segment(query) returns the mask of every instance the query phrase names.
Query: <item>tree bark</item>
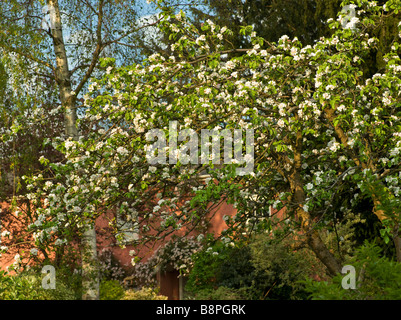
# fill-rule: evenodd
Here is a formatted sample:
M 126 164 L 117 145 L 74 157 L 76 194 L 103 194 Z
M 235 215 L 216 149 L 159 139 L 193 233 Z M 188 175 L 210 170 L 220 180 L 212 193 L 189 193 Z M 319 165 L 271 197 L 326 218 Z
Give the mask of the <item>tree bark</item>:
M 307 243 L 311 249 L 316 255 L 320 261 L 324 264 L 331 275 L 334 276 L 342 270 L 341 265 L 334 256 L 328 249 L 320 237 L 317 231 L 313 230 L 310 235 L 307 235 Z
M 292 192 L 292 204 L 296 206 L 296 213 L 301 222 L 302 230 L 306 236 L 308 245 L 318 258 L 327 268 L 330 274 L 334 276 L 341 271 L 341 265 L 327 247 L 324 243 L 319 234 L 313 227 L 313 220 L 309 213 L 301 206 L 305 202 L 306 198 L 300 173 L 302 168 L 302 132 L 298 131 L 297 133 L 294 154 L 294 164 L 292 173 L 289 178 Z
M 94 227 L 93 227 L 84 232 L 82 239 L 82 288 L 83 286 L 82 299 L 85 300 L 99 300 L 99 272 L 97 255 L 97 251 L 96 232 Z
M 311 250 L 312 250 L 320 261 L 324 264 L 331 275 L 333 276 L 340 272 L 341 272 L 341 266 L 339 262 L 326 246 L 320 236 L 318 232 L 314 229 L 312 224 L 313 222 L 310 214 L 301 207 L 301 203 L 304 203 L 305 199 L 305 195 L 302 187 L 299 183 L 300 180 L 297 179 L 293 181 L 296 185 L 294 190 L 293 201 L 298 207 L 296 211 L 298 219 L 300 219 L 303 233 L 306 235 L 306 241 Z
M 66 51 L 64 42 L 60 11 L 59 9 L 58 0 L 48 0 L 47 5 L 51 8 L 50 12 L 52 21 L 51 28 L 51 32 L 56 60 L 56 73 L 55 77 L 59 88 L 61 102 L 65 110 L 64 115 L 65 129 L 66 137 L 74 140 L 78 139 L 76 103 L 76 96 L 72 93 L 70 73 Z M 99 299 L 99 276 L 97 271 L 96 231 L 92 223 L 88 223 L 89 227 L 84 232 L 82 239 L 82 276 L 83 294 L 82 298 L 85 300 L 95 300 Z

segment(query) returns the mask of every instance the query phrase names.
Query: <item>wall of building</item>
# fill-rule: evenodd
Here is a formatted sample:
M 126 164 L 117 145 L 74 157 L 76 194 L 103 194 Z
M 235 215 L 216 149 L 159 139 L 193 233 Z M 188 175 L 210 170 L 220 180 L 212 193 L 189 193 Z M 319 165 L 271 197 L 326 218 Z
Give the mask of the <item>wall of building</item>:
M 4 202 L 0 204 L 1 213 L 0 216 L 1 227 L 0 232 L 7 230 L 11 233 L 7 238 L 3 238 L 0 244 L 8 247 L 7 252 L 2 254 L 0 258 L 0 270 L 6 270 L 8 266 L 13 265 L 15 255 L 19 253 L 24 262 L 29 262 L 24 256 L 23 250 L 28 257 L 29 250 L 34 246 L 34 240 L 31 233 L 26 233 L 26 226 L 30 223 L 22 218 L 27 215 L 22 213 L 19 217 L 13 213 L 9 212 L 10 205 Z M 110 250 L 115 258 L 121 266 L 128 269 L 132 267 L 131 262 L 132 256 L 129 254 L 131 250 L 135 250 L 141 258 L 145 260 L 153 255 L 156 249 L 172 238 L 171 235 L 162 241 L 153 244 L 152 249 L 144 248 L 139 248 L 128 245 L 124 247 L 119 246 L 111 234 L 109 226 L 109 217 L 102 216 L 97 219 L 96 224 L 98 252 L 100 253 L 104 250 Z M 182 280 L 178 276 L 178 271 L 174 270 L 167 271 L 158 273 L 158 279 L 160 286 L 160 294 L 166 295 L 170 299 L 174 300 L 179 299 L 182 295 L 183 285 Z M 217 237 L 227 226 L 222 218 L 226 215 L 232 215 L 237 212 L 230 204 L 222 203 L 218 209 L 210 213 L 211 218 L 207 232 L 214 233 Z

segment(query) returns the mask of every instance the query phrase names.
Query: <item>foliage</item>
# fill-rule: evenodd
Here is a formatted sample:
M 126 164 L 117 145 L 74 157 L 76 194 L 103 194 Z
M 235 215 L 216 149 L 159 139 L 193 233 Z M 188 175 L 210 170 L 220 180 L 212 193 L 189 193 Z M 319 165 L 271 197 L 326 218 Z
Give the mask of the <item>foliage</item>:
M 312 276 L 317 269 L 312 267 L 318 263 L 307 259 L 312 253 L 310 250 L 296 247 L 297 242 L 290 238 L 283 238 L 279 236 L 272 238 L 271 235 L 258 235 L 250 245 L 252 256 L 252 263 L 256 271 L 264 275 L 255 282 L 257 283 L 263 279 L 264 284 L 263 299 L 289 299 L 294 300 L 307 298 L 303 286 L 299 284 L 299 280 L 303 279 L 307 276 Z
M 82 279 L 81 275 L 80 268 L 75 268 L 68 264 L 60 264 L 56 269 L 56 291 L 59 283 L 63 284 L 71 290 L 74 294 L 74 299 L 79 301 L 82 297 Z
M 282 36 L 287 35 L 291 39 L 298 38 L 304 46 L 312 45 L 322 37 L 328 38 L 334 33 L 328 22 L 336 20 L 343 7 L 342 3 L 350 6 L 363 4 L 363 2 L 357 3 L 339 0 L 297 0 L 277 1 L 265 0 L 249 1 L 233 0 L 229 1 L 205 0 L 206 8 L 195 7 L 191 8 L 199 24 L 208 19 L 219 25 L 227 26 L 232 32 L 230 39 L 237 47 L 245 48 L 251 46 L 249 38 L 241 36 L 240 29 L 251 24 L 258 35 L 271 42 L 277 42 Z M 389 50 L 392 44 L 398 37 L 397 25 L 400 20 L 400 16 L 398 12 L 396 15 L 382 15 L 375 25 L 374 29 L 368 31 L 371 36 L 378 39 L 378 46 L 372 49 L 363 61 L 365 73 L 372 75 L 382 70 L 385 65 L 384 56 Z M 387 2 L 379 0 L 371 6 L 383 5 Z
M 223 262 L 228 260 L 231 251 L 235 249 L 228 246 L 223 242 L 217 240 L 213 245 L 198 252 L 193 257 L 194 265 L 189 274 L 187 283 L 186 284 L 186 290 L 195 293 L 202 290 L 211 291 L 216 289 L 219 285 L 218 280 L 221 268 Z
M 342 210 L 335 214 L 332 222 L 328 223 L 320 232 L 323 240 L 327 246 L 334 254 L 339 261 L 343 262 L 348 260 L 354 254 L 354 250 L 358 247 L 356 228 L 362 229 L 367 227 L 366 219 L 362 219 L 360 214 L 356 214 L 350 211 L 349 209 L 342 207 Z
M 107 281 L 102 281 L 100 284 L 100 290 L 99 292 L 100 296 L 100 300 L 119 300 L 124 297 L 125 293 L 124 289 L 121 285 L 119 281 L 115 280 L 105 280 Z
M 268 41 L 275 42 L 283 35 L 287 35 L 291 38 L 299 38 L 304 45 L 311 45 L 322 36 L 329 36 L 330 30 L 326 22 L 330 18 L 335 18 L 340 8 L 341 0 L 328 0 L 324 1 L 308 0 L 275 1 L 267 0 L 248 1 L 234 0 L 228 1 L 208 0 L 204 0 L 207 5 L 205 10 L 194 8 L 195 15 L 202 20 L 210 19 L 220 25 L 225 25 L 233 31 L 233 40 L 237 46 L 245 47 L 250 44 L 245 37 L 240 37 L 240 30 L 241 26 L 253 25 L 256 32 L 262 37 Z
M 401 115 L 400 110 L 401 62 L 398 42 L 394 41 L 383 57 L 384 65 L 380 72 L 372 75 L 365 71 L 366 63 L 380 41 L 371 35 L 384 15 L 397 19 L 401 3 L 389 0 L 384 7 L 374 1 L 360 0 L 354 18 L 343 28 L 344 14 L 328 22 L 333 34 L 306 46 L 300 41 L 284 35 L 273 44 L 258 36 L 251 26 L 243 27 L 238 33 L 249 40 L 250 48 L 236 48 L 228 38 L 232 31 L 207 20 L 199 29 L 189 23 L 183 12 L 164 18 L 159 25 L 174 43 L 170 46 L 168 54 L 153 54 L 142 64 L 118 67 L 114 58 L 102 60 L 103 75 L 93 79 L 84 98 L 85 113 L 79 123 L 82 136 L 76 141 L 57 136 L 51 141 L 67 161 L 46 164 L 47 175 L 26 177 L 31 191 L 28 195 L 38 208 L 29 230 L 37 235 L 37 244 L 49 247 L 64 245 L 86 230 L 100 214 L 112 210 L 128 222 L 139 236 L 132 244 L 144 243 L 162 239 L 178 231 L 184 236 L 194 231 L 205 232 L 211 212 L 223 201 L 232 204 L 237 210 L 235 217 L 225 217 L 233 236 L 272 226 L 270 209 L 279 210 L 285 207 L 290 227 L 305 234 L 307 243 L 332 273 L 338 272 L 340 264 L 323 242 L 317 230 L 332 221 L 335 213 L 332 203 L 347 189 L 351 199 L 369 198 L 373 204 L 373 212 L 385 227 L 382 237 L 389 241 L 400 220 L 400 194 Z M 199 147 L 195 156 L 206 161 L 189 164 L 185 138 L 177 141 L 177 153 L 174 148 L 159 150 L 161 159 L 167 154 L 173 161 L 157 161 L 149 152 L 153 129 L 165 137 L 173 138 L 171 132 L 175 128 L 197 133 L 204 129 L 216 132 L 240 130 L 254 133 L 253 153 L 228 161 L 221 155 L 206 157 Z M 253 165 L 253 171 L 243 175 L 240 166 Z M 245 135 L 235 140 L 245 152 Z M 201 180 L 200 174 L 209 174 L 209 179 Z M 398 23 L 397 30 L 400 36 L 401 27 Z
M 311 274 L 317 270 L 312 263 L 316 264 L 316 260 L 310 261 L 304 256 L 312 252 L 305 253 L 305 249 L 297 252 L 293 247 L 295 242 L 279 238 L 274 239 L 271 234 L 261 234 L 252 239 L 249 243 L 234 247 L 227 246 L 222 242 L 218 242 L 212 247 L 198 253 L 194 259 L 195 263 L 187 281 L 186 288 L 196 299 L 200 299 L 222 294 L 227 291 L 237 298 L 254 300 L 259 299 L 302 299 L 306 297 L 302 286 L 298 281 Z
M 128 290 L 126 291 L 124 297 L 120 300 L 167 300 L 167 297 L 158 294 L 157 290 L 150 288 L 149 288 L 144 287 L 139 290 Z
M 54 106 L 57 104 L 55 94 L 56 90 L 51 82 L 34 83 L 35 77 L 31 74 L 40 70 L 25 70 L 26 66 L 10 54 L 4 53 L 3 57 L 8 75 L 8 80 L 5 87 L 7 100 L 0 101 L 0 180 L 2 187 L 0 191 L 0 199 L 4 200 L 12 198 L 21 200 L 17 197 L 28 194 L 26 181 L 21 178 L 25 175 L 37 174 L 43 169 L 40 159 L 45 157 L 53 162 L 60 161 L 60 153 L 55 150 L 50 143 L 46 143 L 50 138 L 63 134 L 63 120 L 59 108 Z M 33 90 L 25 90 L 26 86 Z
M 76 294 L 70 286 L 57 278 L 56 289 L 42 289 L 42 275 L 29 271 L 24 272 L 16 275 L 10 275 L 3 271 L 0 274 L 0 300 L 76 300 Z
M 79 0 L 69 1 L 29 1 L 11 0 L 3 3 L 0 9 L 0 176 L 0 199 L 12 200 L 16 211 L 22 211 L 20 206 L 27 205 L 30 209 L 35 210 L 30 193 L 30 184 L 22 177 L 36 175 L 46 180 L 48 186 L 54 176 L 51 171 L 43 172 L 43 165 L 53 164 L 62 162 L 64 157 L 55 148 L 53 137 L 65 138 L 63 112 L 59 95 L 66 84 L 71 85 L 74 105 L 73 109 L 77 108 L 80 113 L 84 107 L 80 99 L 86 90 L 91 75 L 101 73 L 99 59 L 107 55 L 113 55 L 120 64 L 143 60 L 140 53 L 133 44 L 143 37 L 143 33 L 147 26 L 146 20 L 138 21 L 138 12 L 145 13 L 140 1 L 83 1 Z M 47 4 L 53 3 L 61 11 L 62 30 L 64 34 L 64 41 L 55 41 L 52 32 L 52 10 Z M 69 64 L 68 79 L 61 79 L 59 64 L 60 59 L 55 60 L 56 45 L 62 45 L 66 52 Z M 30 210 L 27 214 L 29 223 L 42 223 Z M 39 204 L 47 206 L 47 202 Z
M 253 257 L 250 245 L 246 245 L 234 248 L 229 253 L 227 259 L 223 261 L 220 265 L 217 280 L 219 287 L 224 287 L 238 290 L 240 294 L 248 299 L 263 299 L 269 284 L 263 271 L 257 269 L 252 261 Z
M 40 283 L 34 278 L 25 277 L 21 276 L 8 276 L 3 271 L 0 277 L 0 298 L 3 300 L 37 300 L 46 299 L 46 295 L 44 290 L 40 290 Z
M 383 256 L 380 247 L 375 244 L 367 242 L 357 250 L 354 257 L 351 258 L 348 263 L 354 267 L 356 271 L 356 289 L 343 289 L 342 282 L 345 275 L 339 274 L 330 281 L 316 281 L 309 278 L 306 282 L 306 290 L 310 293 L 310 297 L 315 300 L 399 300 L 401 297 L 401 265 L 395 261 Z
M 189 295 L 188 299 L 205 300 L 245 300 L 249 299 L 249 298 L 243 290 L 239 289 L 228 288 L 223 286 L 220 286 L 216 289 L 201 289 L 196 291 L 196 295 L 193 296 Z

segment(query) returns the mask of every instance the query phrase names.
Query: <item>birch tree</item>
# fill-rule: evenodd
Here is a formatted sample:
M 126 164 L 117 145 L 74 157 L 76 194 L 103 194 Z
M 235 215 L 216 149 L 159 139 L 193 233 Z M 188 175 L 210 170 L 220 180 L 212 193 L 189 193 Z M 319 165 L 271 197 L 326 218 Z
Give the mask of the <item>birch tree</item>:
M 139 26 L 136 21 L 138 7 L 134 1 L 121 1 L 117 2 L 105 0 L 93 1 L 65 1 L 50 0 L 46 1 L 10 1 L 6 4 L 2 4 L 1 13 L 2 32 L 0 36 L 0 47 L 7 53 L 14 54 L 20 59 L 27 61 L 36 66 L 37 81 L 48 79 L 56 84 L 60 103 L 63 111 L 65 134 L 63 138 L 77 140 L 80 134 L 76 122 L 80 96 L 86 89 L 88 81 L 99 69 L 99 59 L 107 54 L 118 56 L 120 63 L 138 61 L 141 48 L 135 45 L 135 40 L 138 35 L 138 31 L 147 27 L 143 22 Z M 83 258 L 84 299 L 98 299 L 98 278 L 96 274 L 96 236 L 94 228 L 89 228 L 82 238 L 84 251 Z M 93 221 L 88 221 L 88 225 L 93 225 Z

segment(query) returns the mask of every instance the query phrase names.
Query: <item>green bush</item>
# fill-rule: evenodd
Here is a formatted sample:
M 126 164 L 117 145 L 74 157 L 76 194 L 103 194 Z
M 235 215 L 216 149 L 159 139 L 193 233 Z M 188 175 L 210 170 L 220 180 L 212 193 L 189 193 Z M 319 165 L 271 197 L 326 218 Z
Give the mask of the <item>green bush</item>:
M 197 291 L 195 298 L 198 300 L 243 300 L 247 299 L 247 296 L 245 291 L 241 289 L 235 289 L 229 288 L 222 286 L 221 286 L 216 289 L 205 289 Z M 191 296 L 189 296 L 190 300 Z
M 307 295 L 299 281 L 312 271 L 310 261 L 306 259 L 304 254 L 293 250 L 288 242 L 272 239 L 271 235 L 266 234 L 255 237 L 249 244 L 232 247 L 226 246 L 224 242 L 218 241 L 214 246 L 195 255 L 194 260 L 194 266 L 189 276 L 186 289 L 195 299 L 209 299 L 216 296 L 230 295 L 237 298 L 253 300 L 266 299 L 305 299 Z
M 232 249 L 224 245 L 221 241 L 217 241 L 214 245 L 197 253 L 193 257 L 194 265 L 189 275 L 186 285 L 186 290 L 193 293 L 196 293 L 203 290 L 214 290 L 218 288 L 218 278 L 222 263 L 227 260 Z
M 367 242 L 356 251 L 355 255 L 347 264 L 352 265 L 355 269 L 356 289 L 344 289 L 342 285 L 342 281 L 348 274 L 339 274 L 330 281 L 315 281 L 309 278 L 304 282 L 311 299 L 317 300 L 401 300 L 401 264 L 387 258 L 382 255 L 382 249 L 375 244 Z
M 252 253 L 250 245 L 234 248 L 228 253 L 228 258 L 224 260 L 220 266 L 217 279 L 219 286 L 237 290 L 236 294 L 243 296 L 245 299 L 256 300 L 263 299 L 265 294 L 269 288 L 268 279 L 262 270 L 258 270 L 254 265 L 252 261 L 253 258 Z
M 100 300 L 119 300 L 124 297 L 125 292 L 119 281 L 115 280 L 105 280 L 107 281 L 102 281 L 100 284 L 99 292 Z
M 27 271 L 14 275 L 10 275 L 2 270 L 0 273 L 0 300 L 76 300 L 76 293 L 66 284 L 60 280 L 56 280 L 56 289 L 42 289 L 42 281 L 43 275 L 33 271 Z
M 290 237 L 273 237 L 269 234 L 262 234 L 256 236 L 250 244 L 251 256 L 251 262 L 258 274 L 259 288 L 263 289 L 264 299 L 285 300 L 295 300 L 308 298 L 303 286 L 300 282 L 307 275 L 313 273 L 313 265 L 315 262 L 310 256 L 311 252 L 302 248 L 294 249 L 295 241 Z
M 139 290 L 127 290 L 121 300 L 165 300 L 169 299 L 165 296 L 161 295 L 158 294 L 157 290 L 150 288 L 142 288 Z
M 25 275 L 21 275 L 9 276 L 6 272 L 2 271 L 0 273 L 0 300 L 47 300 L 47 296 L 45 291 L 41 288 L 41 284 L 33 277 Z

